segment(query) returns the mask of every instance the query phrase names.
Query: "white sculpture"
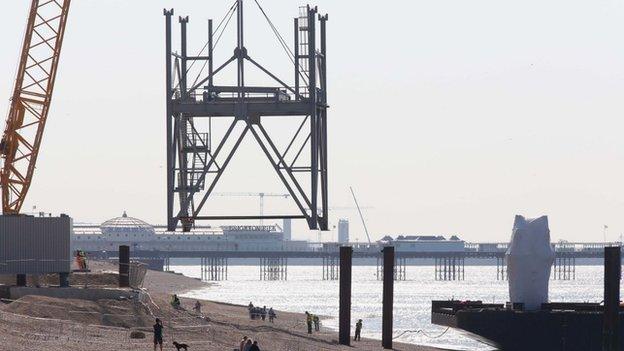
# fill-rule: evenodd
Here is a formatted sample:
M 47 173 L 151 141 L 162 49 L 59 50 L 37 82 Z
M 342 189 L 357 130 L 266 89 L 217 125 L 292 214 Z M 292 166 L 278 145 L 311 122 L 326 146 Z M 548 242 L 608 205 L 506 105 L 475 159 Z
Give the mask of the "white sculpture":
M 515 218 L 511 240 L 506 255 L 509 285 L 510 303 L 524 303 L 524 310 L 539 310 L 542 303 L 548 302 L 548 287 L 550 274 L 555 255 L 550 243 L 550 234 L 547 215 L 534 219 L 526 219 L 518 214 Z

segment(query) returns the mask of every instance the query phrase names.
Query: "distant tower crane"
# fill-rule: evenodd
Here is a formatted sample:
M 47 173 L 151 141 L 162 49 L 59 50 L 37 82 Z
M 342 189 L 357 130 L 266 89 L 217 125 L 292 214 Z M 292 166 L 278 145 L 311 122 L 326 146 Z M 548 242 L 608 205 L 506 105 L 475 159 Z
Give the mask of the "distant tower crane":
M 4 133 L 0 142 L 0 153 L 2 160 L 0 167 L 0 186 L 2 190 L 2 214 L 19 214 L 32 180 L 46 122 L 50 107 L 67 20 L 71 0 L 32 0 L 13 93 Z
M 259 197 L 260 215 L 260 223 L 263 224 L 263 219 L 267 217 L 264 216 L 264 197 L 278 197 L 287 198 L 291 195 L 289 194 L 265 193 L 264 192 L 258 193 L 250 193 L 240 192 L 242 193 L 234 192 L 229 192 L 225 193 L 215 193 L 214 196 L 243 197 Z
M 354 191 L 352 187 L 350 187 L 350 190 L 352 194 L 353 198 L 359 213 L 367 238 L 369 244 L 372 244 L 371 241 L 369 233 L 367 229 L 366 223 L 362 214 L 361 209 L 357 201 Z
M 328 208 L 330 209 L 328 210 L 333 211 L 349 210 L 353 210 L 358 209 L 356 210 L 361 211 L 361 209 L 372 209 L 375 207 L 367 206 L 358 207 L 342 206 L 337 206 L 335 207 L 333 206 Z M 322 240 L 322 231 L 318 229 L 317 234 L 317 241 L 320 243 Z M 332 230 L 336 228 L 336 226 L 330 224 L 330 228 L 331 226 Z

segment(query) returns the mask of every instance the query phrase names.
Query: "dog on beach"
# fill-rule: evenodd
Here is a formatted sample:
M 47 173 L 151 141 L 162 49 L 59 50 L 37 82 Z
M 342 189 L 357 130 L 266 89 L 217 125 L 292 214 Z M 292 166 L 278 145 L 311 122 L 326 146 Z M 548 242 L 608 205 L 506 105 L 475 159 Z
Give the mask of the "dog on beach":
M 183 343 L 178 343 L 174 341 L 173 344 L 176 347 L 177 351 L 183 350 L 187 351 L 188 349 L 188 345 Z

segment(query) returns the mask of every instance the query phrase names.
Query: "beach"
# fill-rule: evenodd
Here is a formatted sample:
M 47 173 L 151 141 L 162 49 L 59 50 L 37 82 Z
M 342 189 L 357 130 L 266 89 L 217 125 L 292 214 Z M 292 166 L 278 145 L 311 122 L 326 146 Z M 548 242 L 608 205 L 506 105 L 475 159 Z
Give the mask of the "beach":
M 379 350 L 381 341 L 364 338 L 348 347 L 337 344 L 338 332 L 324 328 L 313 334 L 307 334 L 304 314 L 276 311 L 277 317 L 274 323 L 258 320 L 251 320 L 246 306 L 199 300 L 202 305 L 202 315 L 195 313 L 193 309 L 196 299 L 181 298 L 182 308 L 177 310 L 169 304 L 170 294 L 181 294 L 201 288 L 218 288 L 196 279 L 173 273 L 148 271 L 144 283 L 144 291 L 150 296 L 145 304 L 127 300 L 102 300 L 92 301 L 31 296 L 0 305 L 0 342 L 5 350 L 65 350 L 69 349 L 92 350 L 153 350 L 152 327 L 156 316 L 164 321 L 164 350 L 174 349 L 173 341 L 188 344 L 190 350 L 235 350 L 243 336 L 257 340 L 261 350 Z M 93 263 L 92 284 L 97 283 L 97 275 L 108 272 L 108 278 L 116 266 L 105 263 Z M 437 349 L 415 345 L 395 343 L 395 350 L 416 351 L 432 351 Z M 143 339 L 130 338 L 132 332 L 145 335 Z

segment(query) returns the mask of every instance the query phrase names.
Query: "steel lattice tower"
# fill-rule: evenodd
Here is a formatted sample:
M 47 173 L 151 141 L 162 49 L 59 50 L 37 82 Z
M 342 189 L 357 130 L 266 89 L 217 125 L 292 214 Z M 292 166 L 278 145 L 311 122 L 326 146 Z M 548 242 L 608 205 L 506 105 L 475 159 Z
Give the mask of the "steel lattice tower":
M 180 222 L 184 231 L 189 231 L 197 220 L 235 220 L 297 218 L 306 220 L 310 229 L 328 230 L 327 129 L 326 23 L 329 16 L 317 16 L 317 9 L 309 6 L 301 8 L 299 16 L 294 19 L 294 51 L 290 50 L 268 18 L 259 3 L 254 0 L 289 54 L 294 67 L 294 86 L 289 85 L 261 65 L 249 55 L 244 43 L 243 0 L 237 0 L 228 11 L 230 18 L 237 14 L 237 43 L 232 56 L 218 67 L 214 59 L 215 33 L 210 19 L 208 25 L 207 55 L 189 56 L 187 50 L 187 31 L 188 17 L 180 17 L 181 35 L 181 48 L 179 54 L 172 51 L 172 22 L 173 10 L 165 10 L 166 26 L 166 90 L 167 162 L 167 202 L 168 230 L 174 231 Z M 299 210 L 297 214 L 265 215 L 203 215 L 202 210 L 242 141 L 247 135 L 251 135 L 266 156 Z M 276 117 L 302 120 L 294 135 L 279 135 L 290 140 L 285 149 L 280 150 L 263 125 L 263 119 Z M 274 82 L 275 86 L 250 86 L 245 83 L 245 64 L 251 64 Z M 214 136 L 210 128 L 201 129 L 199 119 L 232 119 L 223 136 Z M 230 64 L 236 65 L 237 82 L 228 85 L 215 85 L 215 77 Z M 194 82 L 188 78 L 189 65 L 201 60 L 207 68 L 207 74 Z M 305 151 L 309 153 L 309 164 L 298 157 Z M 304 177 L 309 186 L 302 186 Z M 304 142 L 300 141 L 307 134 Z

